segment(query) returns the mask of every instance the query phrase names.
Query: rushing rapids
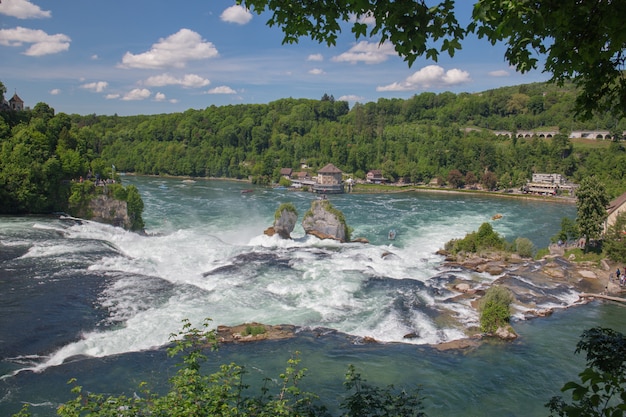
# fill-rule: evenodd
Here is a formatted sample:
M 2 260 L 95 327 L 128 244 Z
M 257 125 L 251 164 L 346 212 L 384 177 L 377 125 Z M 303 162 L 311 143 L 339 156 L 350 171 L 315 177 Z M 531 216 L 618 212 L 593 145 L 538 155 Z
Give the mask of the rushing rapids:
M 392 344 L 373 348 L 382 357 L 402 346 L 413 348 L 464 338 L 464 328 L 477 324 L 477 314 L 448 284 L 459 279 L 485 286 L 499 277 L 445 266 L 436 251 L 452 238 L 464 236 L 496 213 L 505 214 L 493 227 L 509 240 L 521 235 L 544 247 L 564 216 L 574 217 L 575 208 L 570 205 L 469 196 L 417 193 L 333 196 L 332 204 L 344 213 L 354 235 L 366 237 L 371 243 L 340 243 L 307 236 L 297 226 L 290 241 L 262 234 L 281 202 L 292 202 L 303 214 L 315 195 L 260 188 L 251 193 L 240 193 L 245 184 L 217 181 L 186 183 L 176 179 L 126 178 L 138 187 L 146 204 L 146 236 L 97 223 L 57 218 L 8 217 L 0 220 L 0 283 L 3 295 L 0 350 L 2 382 L 7 387 L 0 404 L 15 404 L 17 392 L 38 385 L 33 380 L 47 381 L 60 371 L 88 372 L 75 368 L 81 363 L 98 369 L 100 364 L 140 357 L 143 364 L 177 332 L 184 318 L 198 326 L 208 316 L 214 324 L 231 326 L 246 322 L 296 325 L 301 336 L 284 347 L 305 343 L 316 352 L 308 333 L 347 335 L 352 346 L 365 337 Z M 542 287 L 540 305 L 563 306 L 572 304 L 573 295 L 568 289 Z M 396 240 L 388 240 L 389 229 L 398 230 Z M 324 351 L 341 340 L 330 338 Z M 349 349 L 339 355 L 361 355 Z M 518 284 L 532 286 L 532 281 Z

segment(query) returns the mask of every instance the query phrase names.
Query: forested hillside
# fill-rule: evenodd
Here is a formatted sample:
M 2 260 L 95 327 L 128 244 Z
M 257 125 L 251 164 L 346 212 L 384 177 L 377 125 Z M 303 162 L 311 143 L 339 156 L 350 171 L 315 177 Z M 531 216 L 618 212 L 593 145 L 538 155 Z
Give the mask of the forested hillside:
M 521 186 L 535 172 L 561 173 L 576 182 L 595 173 L 613 197 L 626 190 L 626 152 L 621 138 L 626 122 L 597 117 L 584 123 L 572 119 L 575 92 L 572 87 L 559 88 L 551 84 L 536 83 L 487 91 L 479 94 L 423 93 L 408 99 L 380 99 L 375 103 L 349 105 L 325 94 L 320 100 L 286 98 L 266 104 L 246 104 L 216 107 L 170 114 L 127 116 L 69 115 L 57 113 L 45 103 L 38 103 L 33 110 L 19 113 L 1 112 L 0 125 L 0 212 L 41 212 L 59 208 L 64 197 L 62 184 L 91 172 L 108 178 L 113 170 L 149 174 L 209 177 L 250 178 L 259 182 L 277 181 L 282 167 L 298 169 L 303 161 L 314 170 L 330 163 L 358 178 L 364 178 L 368 170 L 381 169 L 385 177 L 395 180 L 401 178 L 412 183 L 427 182 L 436 177 L 455 183 L 458 176 L 479 181 L 486 176 L 505 187 Z M 513 139 L 492 133 L 498 130 L 534 130 L 559 130 L 562 134 L 550 139 L 539 138 Z M 569 132 L 582 129 L 608 130 L 621 140 L 569 140 Z

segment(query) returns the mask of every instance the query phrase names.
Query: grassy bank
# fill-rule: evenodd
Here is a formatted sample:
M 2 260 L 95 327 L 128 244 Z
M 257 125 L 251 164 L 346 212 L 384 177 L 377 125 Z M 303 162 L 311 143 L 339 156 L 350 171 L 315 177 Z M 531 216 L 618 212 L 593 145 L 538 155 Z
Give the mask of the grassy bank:
M 416 185 L 372 184 L 359 184 L 353 185 L 352 193 L 390 193 L 413 192 L 423 192 L 464 194 L 477 195 L 482 195 L 492 197 L 498 197 L 526 199 L 573 204 L 577 201 L 575 197 L 548 196 L 544 196 L 529 194 L 525 194 L 518 192 L 490 191 L 462 189 L 455 189 L 443 187 L 435 187 L 423 185 Z

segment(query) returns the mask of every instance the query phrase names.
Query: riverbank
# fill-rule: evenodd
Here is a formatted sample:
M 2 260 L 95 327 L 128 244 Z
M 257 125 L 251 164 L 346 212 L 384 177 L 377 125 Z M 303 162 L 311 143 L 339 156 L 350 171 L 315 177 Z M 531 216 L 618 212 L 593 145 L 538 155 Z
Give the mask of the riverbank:
M 498 197 L 511 198 L 572 204 L 576 204 L 576 198 L 571 196 L 547 196 L 523 193 L 518 191 L 492 191 L 465 189 L 455 189 L 443 187 L 436 187 L 424 185 L 386 184 L 356 184 L 351 193 L 378 193 L 385 194 L 411 192 L 450 193 L 448 194 L 482 195 L 492 197 Z
M 518 191 L 489 191 L 474 189 L 455 189 L 444 187 L 435 187 L 426 185 L 408 184 L 372 184 L 358 183 L 353 186 L 352 191 L 346 194 L 385 194 L 415 192 L 442 193 L 466 195 L 482 195 L 490 197 L 500 197 L 571 204 L 576 204 L 576 198 L 572 196 L 547 196 L 523 193 Z M 197 177 L 165 175 L 157 175 L 126 173 L 122 173 L 119 175 L 142 176 L 156 178 L 179 179 L 185 181 L 210 181 L 214 180 L 225 181 L 231 181 L 241 183 L 251 183 L 250 179 L 241 179 L 221 177 Z

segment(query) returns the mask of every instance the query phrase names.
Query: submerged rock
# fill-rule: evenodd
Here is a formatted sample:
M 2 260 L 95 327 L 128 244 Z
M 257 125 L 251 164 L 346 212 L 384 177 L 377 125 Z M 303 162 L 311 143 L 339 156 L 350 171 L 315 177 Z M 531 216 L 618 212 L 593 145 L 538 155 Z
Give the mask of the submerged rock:
M 494 335 L 503 340 L 513 340 L 517 338 L 518 336 L 511 326 L 509 325 L 507 326 L 503 326 L 498 328 L 495 333 L 496 334 Z

